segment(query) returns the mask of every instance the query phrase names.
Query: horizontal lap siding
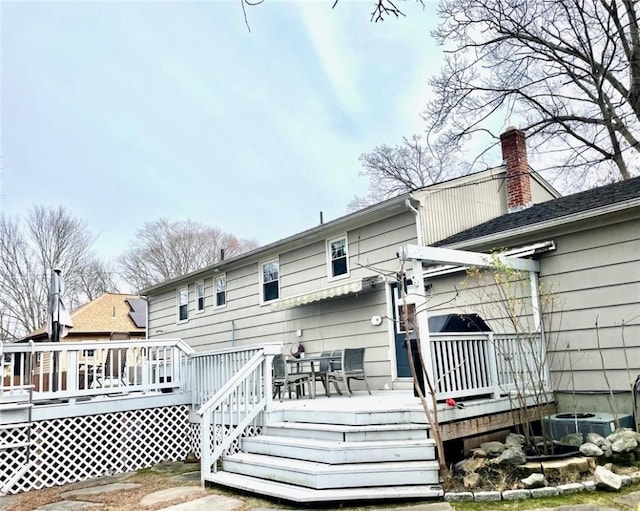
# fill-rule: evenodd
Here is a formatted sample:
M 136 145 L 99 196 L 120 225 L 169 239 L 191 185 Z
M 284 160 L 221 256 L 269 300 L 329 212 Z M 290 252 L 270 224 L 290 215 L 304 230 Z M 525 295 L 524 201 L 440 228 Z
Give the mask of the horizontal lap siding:
M 299 340 L 308 352 L 317 352 L 353 347 L 366 347 L 367 368 L 374 388 L 391 383 L 391 363 L 389 359 L 389 335 L 386 321 L 379 326 L 371 325 L 371 317 L 375 315 L 385 317 L 387 309 L 385 287 L 383 282 L 358 294 L 309 304 L 284 310 L 277 310 L 271 305 L 260 305 L 259 263 L 227 271 L 227 307 L 217 309 L 213 308 L 213 275 L 206 277 L 207 301 L 205 313 L 196 314 L 195 281 L 190 283 L 189 322 L 176 324 L 176 290 L 149 297 L 150 335 L 154 337 L 180 337 L 196 350 L 203 350 L 230 347 L 233 333 L 235 346 L 253 345 L 268 342 L 282 342 L 288 345 Z M 368 226 L 348 231 L 350 277 L 329 281 L 327 273 L 326 241 L 317 241 L 296 249 L 280 253 L 280 295 L 282 299 L 318 290 L 365 277 L 381 274 L 394 274 L 400 267 L 395 253 L 402 244 L 416 243 L 415 218 L 412 213 L 403 213 Z M 329 239 L 345 234 L 338 232 Z M 303 332 L 301 338 L 296 335 L 297 331 Z
M 559 391 L 609 391 L 603 371 L 603 361 L 612 390 L 629 390 L 631 384 L 640 371 L 640 268 L 640 222 L 636 220 L 554 238 L 558 250 L 545 256 L 542 262 L 541 280 L 557 287 L 561 297 L 548 334 L 552 377 Z

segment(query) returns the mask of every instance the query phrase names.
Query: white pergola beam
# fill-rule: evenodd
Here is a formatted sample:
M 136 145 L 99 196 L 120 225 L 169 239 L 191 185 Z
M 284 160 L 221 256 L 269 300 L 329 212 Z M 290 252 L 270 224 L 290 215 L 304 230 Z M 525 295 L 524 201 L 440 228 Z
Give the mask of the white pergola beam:
M 468 251 L 457 250 L 427 246 L 411 245 L 406 245 L 399 248 L 398 257 L 404 261 L 418 260 L 427 263 L 453 265 L 469 266 L 487 268 L 494 267 L 494 263 L 496 259 L 506 266 L 518 270 L 532 272 L 540 272 L 540 265 L 538 261 L 498 255 L 493 255 Z

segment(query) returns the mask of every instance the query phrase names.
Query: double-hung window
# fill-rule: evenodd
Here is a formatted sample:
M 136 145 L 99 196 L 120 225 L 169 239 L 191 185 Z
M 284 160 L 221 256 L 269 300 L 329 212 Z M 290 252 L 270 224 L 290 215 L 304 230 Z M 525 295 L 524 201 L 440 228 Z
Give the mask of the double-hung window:
M 215 299 L 215 303 L 216 307 L 221 307 L 225 306 L 226 302 L 226 276 L 219 276 L 214 279 Z
M 329 280 L 338 278 L 349 277 L 348 251 L 347 237 L 346 235 L 335 239 L 327 241 L 327 254 L 328 264 Z
M 188 321 L 188 302 L 189 298 L 188 287 L 184 287 L 177 290 L 177 308 L 178 322 Z
M 278 258 L 261 264 L 261 275 L 262 297 L 262 302 L 268 302 L 279 298 L 279 263 Z
M 203 312 L 205 309 L 205 286 L 204 281 L 199 281 L 196 285 L 197 312 Z

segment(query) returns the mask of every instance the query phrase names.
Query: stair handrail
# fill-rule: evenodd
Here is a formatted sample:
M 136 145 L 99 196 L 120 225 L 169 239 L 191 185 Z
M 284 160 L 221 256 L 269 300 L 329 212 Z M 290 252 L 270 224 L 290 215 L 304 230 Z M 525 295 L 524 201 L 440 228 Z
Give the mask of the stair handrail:
M 201 479 L 203 484 L 208 476 L 217 471 L 217 462 L 224 453 L 243 433 L 245 429 L 262 412 L 270 408 L 272 393 L 271 369 L 273 356 L 281 351 L 281 345 L 265 346 L 259 351 L 205 403 L 196 411 L 201 418 Z M 223 439 L 211 450 L 211 438 L 213 419 L 217 414 L 220 418 L 220 425 Z M 257 394 L 251 394 L 249 384 L 254 383 Z M 236 424 L 232 423 L 235 410 Z M 225 425 L 229 426 L 228 431 L 223 430 Z M 239 397 L 245 398 L 241 404 Z M 228 424 L 222 423 L 226 417 Z M 245 391 L 243 396 L 239 390 Z M 235 403 L 231 398 L 236 397 Z M 227 410 L 223 409 L 226 404 Z

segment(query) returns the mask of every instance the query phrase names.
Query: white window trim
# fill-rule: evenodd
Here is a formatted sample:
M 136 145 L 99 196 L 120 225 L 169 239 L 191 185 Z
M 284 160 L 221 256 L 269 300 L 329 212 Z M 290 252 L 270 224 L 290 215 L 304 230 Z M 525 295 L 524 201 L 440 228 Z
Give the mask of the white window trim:
M 349 251 L 348 237 L 346 232 L 342 235 L 338 236 L 331 239 L 326 239 L 326 250 L 325 250 L 327 269 L 328 282 L 349 278 L 350 276 Z M 333 276 L 333 272 L 331 254 L 331 243 L 345 239 L 346 260 L 347 266 L 347 272 L 344 274 L 336 276 Z
M 259 291 L 260 305 L 269 305 L 276 302 L 281 299 L 281 289 L 280 285 L 281 281 L 281 274 L 279 260 L 279 256 L 271 259 L 259 262 L 259 275 L 260 287 Z M 264 274 L 263 267 L 268 264 L 274 262 L 278 262 L 278 298 L 266 301 L 264 299 Z
M 228 290 L 227 286 L 228 282 L 227 279 L 227 275 L 228 274 L 224 273 L 219 275 L 214 276 L 213 281 L 213 299 L 214 309 L 222 309 L 227 306 L 228 296 Z M 225 284 L 225 302 L 222 306 L 217 304 L 217 282 L 219 278 L 224 278 Z
M 181 324 L 189 322 L 189 285 L 183 286 L 176 289 L 176 324 Z M 180 299 L 181 291 L 187 289 L 187 319 L 180 319 Z
M 195 287 L 196 311 L 196 314 L 201 314 L 205 312 L 206 306 L 206 289 L 205 282 L 206 281 L 203 280 L 196 282 Z M 203 300 L 203 307 L 201 310 L 199 307 L 199 302 L 198 289 L 199 285 L 202 285 L 203 292 L 202 296 Z

